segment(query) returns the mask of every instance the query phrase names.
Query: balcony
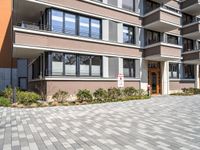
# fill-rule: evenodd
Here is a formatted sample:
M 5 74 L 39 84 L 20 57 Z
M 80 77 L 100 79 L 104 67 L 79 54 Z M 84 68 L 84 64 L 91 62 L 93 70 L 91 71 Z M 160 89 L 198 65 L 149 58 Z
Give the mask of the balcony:
M 115 55 L 135 57 L 141 57 L 142 53 L 137 46 L 133 45 L 129 45 L 121 43 L 117 43 L 106 41 L 99 39 L 95 39 L 77 36 L 57 32 L 53 31 L 49 31 L 47 26 L 39 26 L 36 24 L 23 24 L 22 22 L 22 24 L 18 26 L 14 26 L 13 31 L 14 40 L 13 47 L 13 57 L 18 58 L 34 58 L 38 56 L 42 53 L 46 51 L 59 51 L 72 53 L 94 53 L 104 55 Z
M 200 20 L 194 20 L 196 21 L 192 21 L 194 22 L 187 25 L 183 26 L 182 30 L 182 34 L 184 38 L 194 39 L 192 40 L 200 39 Z
M 159 42 L 161 43 L 157 43 L 152 45 L 146 46 L 143 52 L 143 56 L 146 60 L 163 61 L 173 61 L 180 60 L 181 58 L 181 52 L 182 46 L 169 44 L 167 43 Z
M 173 11 L 168 8 L 164 6 L 161 7 L 156 9 L 144 15 L 143 22 L 144 29 L 145 28 L 151 30 L 157 31 L 160 32 L 167 32 L 173 30 L 174 30 L 181 27 L 180 20 L 181 20 L 181 16 L 179 12 Z
M 183 60 L 185 63 L 196 64 L 200 64 L 200 50 L 192 50 L 194 51 L 185 52 L 182 54 Z
M 193 15 L 193 16 L 197 16 L 200 15 L 200 0 L 186 0 L 182 2 L 181 5 L 182 12 Z

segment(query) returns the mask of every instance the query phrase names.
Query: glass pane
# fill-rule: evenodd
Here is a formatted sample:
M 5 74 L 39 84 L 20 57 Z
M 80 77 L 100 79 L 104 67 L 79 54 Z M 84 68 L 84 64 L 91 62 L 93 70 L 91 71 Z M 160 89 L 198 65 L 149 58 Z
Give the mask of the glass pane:
M 65 33 L 73 35 L 77 34 L 76 33 L 76 16 L 72 14 L 66 13 L 65 14 Z
M 76 75 L 76 55 L 66 54 L 65 57 L 65 75 L 72 75 L 72 76 Z
M 90 56 L 82 55 L 80 57 L 80 76 L 89 76 L 90 74 L 89 75 L 90 61 Z
M 123 42 L 125 43 L 134 44 L 134 27 L 124 25 L 123 30 Z
M 122 8 L 123 8 L 130 11 L 134 11 L 134 0 L 123 0 L 122 3 Z
M 128 59 L 124 59 L 123 62 L 123 66 L 124 76 L 126 77 L 130 77 L 130 66 L 129 68 L 130 64 L 129 66 L 129 60 Z
M 92 57 L 92 62 L 91 75 L 94 76 L 101 76 L 101 57 L 97 56 L 92 56 L 91 59 Z
M 79 31 L 79 35 L 85 37 L 89 37 L 89 18 L 85 17 L 80 17 L 79 20 L 80 18 Z
M 61 11 L 56 10 L 52 10 L 52 31 L 57 32 L 63 32 L 63 12 Z
M 95 19 L 91 19 L 91 37 L 93 38 L 100 39 L 100 34 L 101 30 L 100 27 L 101 29 L 100 21 L 100 20 Z
M 52 75 L 63 75 L 63 57 L 62 59 L 63 55 L 62 53 L 53 53 L 52 56 Z

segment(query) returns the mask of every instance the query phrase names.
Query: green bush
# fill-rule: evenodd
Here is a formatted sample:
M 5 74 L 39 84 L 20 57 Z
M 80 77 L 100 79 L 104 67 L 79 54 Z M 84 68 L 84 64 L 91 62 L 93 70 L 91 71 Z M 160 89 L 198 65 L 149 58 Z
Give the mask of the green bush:
M 63 102 L 67 100 L 68 96 L 68 92 L 59 90 L 59 91 L 55 93 L 52 97 L 55 101 L 59 102 Z
M 138 89 L 137 91 L 136 89 L 136 95 L 139 96 L 146 96 L 147 94 L 147 92 L 146 91 L 142 89 Z
M 8 99 L 12 99 L 13 91 L 14 90 L 10 87 L 8 87 L 4 89 L 3 92 L 3 96 Z
M 108 93 L 107 90 L 105 90 L 101 88 L 97 89 L 93 94 L 95 99 L 99 101 L 100 102 L 105 102 L 108 97 Z
M 114 99 L 112 100 L 120 98 L 122 95 L 122 93 L 120 89 L 118 88 L 112 88 L 108 89 L 108 98 L 110 99 Z
M 11 103 L 9 99 L 8 98 L 0 97 L 0 106 L 8 107 L 11 106 Z
M 76 94 L 78 101 L 83 102 L 83 101 L 90 102 L 91 102 L 93 98 L 91 92 L 89 90 L 85 89 L 83 90 L 79 90 L 77 94 Z
M 194 88 L 184 88 L 182 89 L 183 93 L 190 95 L 193 95 L 200 94 L 200 89 Z
M 126 87 L 123 91 L 124 96 L 128 97 L 126 96 L 132 96 L 137 94 L 137 90 L 133 87 Z
M 41 97 L 37 94 L 33 92 L 29 92 L 19 91 L 17 93 L 17 102 L 20 104 L 26 105 L 26 106 L 30 105 L 34 103 L 38 103 L 37 102 Z

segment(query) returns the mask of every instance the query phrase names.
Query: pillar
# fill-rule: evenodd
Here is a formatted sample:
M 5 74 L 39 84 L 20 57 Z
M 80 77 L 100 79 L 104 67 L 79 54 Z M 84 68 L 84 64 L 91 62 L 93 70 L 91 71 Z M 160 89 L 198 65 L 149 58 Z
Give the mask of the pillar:
M 162 95 L 168 95 L 169 93 L 169 62 L 167 61 L 163 61 L 165 62 L 161 62 L 161 69 L 162 83 Z
M 195 67 L 195 88 L 200 88 L 200 82 L 199 84 L 200 81 L 199 76 L 200 78 L 199 73 L 199 64 L 196 64 Z

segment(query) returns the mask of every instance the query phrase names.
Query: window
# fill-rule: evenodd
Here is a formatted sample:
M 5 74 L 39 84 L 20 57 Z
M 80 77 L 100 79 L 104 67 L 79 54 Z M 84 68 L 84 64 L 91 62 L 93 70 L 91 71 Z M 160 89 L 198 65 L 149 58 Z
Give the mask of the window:
M 90 56 L 84 55 L 80 55 L 79 59 L 80 63 L 80 76 L 89 76 L 90 74 Z
M 52 56 L 52 75 L 63 75 L 63 54 L 61 53 L 53 53 Z
M 167 43 L 178 45 L 178 37 L 176 36 L 171 35 L 167 35 Z
M 192 23 L 193 19 L 193 16 L 186 14 L 183 13 L 182 22 L 183 25 L 186 25 Z
M 79 35 L 85 37 L 89 37 L 90 28 L 89 25 L 89 18 L 85 17 L 80 17 L 79 20 Z
M 169 78 L 179 78 L 179 64 L 174 63 L 170 63 L 169 66 Z
M 184 78 L 187 79 L 194 79 L 194 65 L 183 65 L 184 67 Z
M 118 35 L 117 37 L 118 33 L 117 35 L 118 31 L 118 26 L 117 28 L 118 23 L 113 21 L 109 21 L 109 41 L 116 42 L 118 41 Z
M 80 76 L 99 76 L 100 78 L 101 74 L 101 64 L 102 58 L 98 56 L 92 56 L 84 55 L 80 55 L 79 57 L 80 61 L 79 59 L 80 63 Z
M 160 7 L 160 4 L 149 0 L 146 0 L 145 3 L 145 13 L 151 12 L 152 11 Z
M 135 60 L 133 59 L 123 59 L 123 64 L 124 76 L 127 77 L 135 77 Z
M 77 63 L 76 59 L 76 55 L 70 54 L 65 54 L 65 75 L 70 76 L 75 76 L 76 74 L 76 61 Z
M 77 34 L 76 33 L 76 15 L 71 14 L 67 13 L 65 13 L 65 33 L 73 35 Z
M 134 11 L 135 7 L 135 0 L 123 0 L 122 3 L 122 8 L 130 11 Z
M 135 39 L 134 38 L 135 34 L 134 30 L 135 28 L 130 26 L 124 25 L 123 28 L 123 43 L 135 44 Z
M 200 50 L 200 40 L 198 43 L 198 48 L 196 49 Z
M 100 39 L 101 37 L 101 21 L 96 19 L 91 19 L 91 37 L 96 39 Z
M 160 33 L 158 32 L 153 31 L 149 30 L 145 30 L 145 36 L 146 34 L 145 39 L 146 37 L 145 41 L 145 45 L 149 45 L 160 42 Z
M 107 4 L 117 7 L 118 7 L 118 0 L 107 0 Z
M 40 65 L 41 61 L 40 63 L 40 57 L 38 57 L 34 62 L 32 65 L 32 79 L 38 79 L 40 75 L 41 66 Z
M 185 52 L 194 50 L 193 40 L 187 39 L 183 39 L 183 51 Z
M 63 30 L 63 12 L 61 11 L 56 10 L 52 10 L 52 31 L 57 32 L 61 32 L 62 34 Z
M 101 72 L 102 60 L 100 56 L 91 56 L 92 65 L 91 68 L 91 76 L 101 76 Z
M 88 37 L 98 39 L 102 39 L 102 34 L 101 36 L 102 28 L 102 23 L 100 19 L 83 16 L 80 16 L 80 15 L 57 10 L 52 9 L 50 14 L 51 14 L 50 21 L 47 21 L 46 25 L 51 23 L 51 31 L 68 34 L 71 35 L 78 35 L 82 37 Z

